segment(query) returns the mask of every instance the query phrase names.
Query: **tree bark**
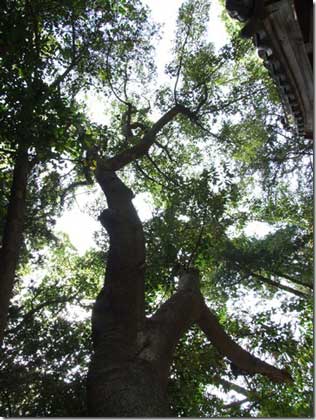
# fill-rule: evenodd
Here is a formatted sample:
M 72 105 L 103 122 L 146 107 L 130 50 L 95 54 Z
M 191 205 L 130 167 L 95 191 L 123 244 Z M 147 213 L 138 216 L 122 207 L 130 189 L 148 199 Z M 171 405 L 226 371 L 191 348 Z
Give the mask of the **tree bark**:
M 188 270 L 180 276 L 179 287 L 176 293 L 169 299 L 149 318 L 145 318 L 144 305 L 144 284 L 145 244 L 142 226 L 132 202 L 133 194 L 119 179 L 114 172 L 105 170 L 102 166 L 96 169 L 96 177 L 107 198 L 108 208 L 101 213 L 100 220 L 110 235 L 110 247 L 104 285 L 95 302 L 92 317 L 92 335 L 94 348 L 89 368 L 87 385 L 88 407 L 89 416 L 112 417 L 166 417 L 171 415 L 167 397 L 167 389 L 169 372 L 176 346 L 179 340 L 194 323 L 198 324 L 215 346 L 238 367 L 246 372 L 264 374 L 274 381 L 285 382 L 290 379 L 288 373 L 259 360 L 244 350 L 225 333 L 215 317 L 206 306 L 199 288 L 199 272 L 195 269 Z
M 27 152 L 20 150 L 17 155 L 14 170 L 9 202 L 2 240 L 2 246 L 0 252 L 0 345 L 2 343 L 7 322 L 8 309 L 14 283 L 15 274 L 18 262 L 22 240 L 22 236 L 25 218 L 26 202 L 26 193 L 28 177 L 30 169 Z
M 107 198 L 108 208 L 101 213 L 100 220 L 110 235 L 110 247 L 107 264 L 104 286 L 98 296 L 93 309 L 92 322 L 92 333 L 94 349 L 89 369 L 88 380 L 88 408 L 90 416 L 106 416 L 111 417 L 168 415 L 166 401 L 159 383 L 156 379 L 157 373 L 152 365 L 139 358 L 138 354 L 145 343 L 142 332 L 145 327 L 144 296 L 144 281 L 145 251 L 144 238 L 142 226 L 132 202 L 133 194 L 118 178 L 114 172 L 103 171 L 97 171 L 96 177 Z

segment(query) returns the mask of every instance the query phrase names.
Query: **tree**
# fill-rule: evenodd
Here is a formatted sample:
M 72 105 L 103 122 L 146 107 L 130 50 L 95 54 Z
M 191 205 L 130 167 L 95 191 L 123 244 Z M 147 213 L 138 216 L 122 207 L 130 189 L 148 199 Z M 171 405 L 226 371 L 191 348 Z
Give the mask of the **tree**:
M 104 63 L 106 70 L 96 74 L 116 99 L 109 127 L 105 131 L 92 125 L 76 112 L 79 129 L 84 128 L 85 147 L 71 149 L 68 156 L 83 160 L 89 175 L 93 172 L 107 200 L 108 208 L 101 213 L 100 220 L 109 235 L 105 280 L 93 307 L 92 324 L 93 350 L 88 370 L 88 414 L 93 416 L 166 416 L 170 414 L 205 413 L 212 413 L 205 400 L 205 385 L 210 382 L 224 386 L 239 387 L 220 375 L 262 375 L 281 386 L 275 388 L 280 397 L 284 389 L 283 384 L 292 382 L 285 359 L 278 360 L 278 368 L 252 355 L 238 344 L 224 331 L 223 323 L 231 335 L 242 338 L 249 336 L 248 347 L 258 347 L 262 354 L 273 351 L 283 337 L 273 334 L 276 329 L 268 316 L 258 317 L 256 325 L 262 337 L 260 343 L 256 342 L 256 333 L 241 319 L 235 320 L 221 304 L 225 299 L 224 292 L 233 294 L 234 286 L 227 281 L 221 291 L 214 279 L 218 273 L 218 262 L 225 268 L 219 274 L 226 279 L 265 274 L 276 243 L 281 243 L 292 258 L 274 258 L 270 273 L 282 267 L 282 276 L 308 271 L 308 262 L 295 269 L 297 255 L 305 251 L 299 231 L 287 229 L 261 241 L 229 237 L 228 230 L 238 222 L 243 227 L 252 216 L 243 217 L 239 205 L 247 188 L 238 178 L 253 169 L 246 153 L 255 154 L 269 133 L 261 118 L 266 110 L 277 109 L 278 105 L 270 101 L 263 79 L 256 79 L 245 63 L 245 45 L 235 41 L 217 54 L 204 37 L 208 7 L 205 1 L 186 1 L 180 10 L 174 60 L 167 69 L 174 82 L 173 89 L 166 87 L 156 92 L 155 101 L 163 115 L 153 123 L 146 94 L 146 81 L 150 82 L 152 77 L 151 62 L 147 70 L 134 44 L 126 54 L 121 50 L 117 76 L 112 75 L 108 54 Z M 48 279 L 35 289 L 36 306 L 30 293 L 22 306 L 12 306 L 8 340 L 16 344 L 15 335 L 20 328 L 19 338 L 24 344 L 23 357 L 32 368 L 32 376 L 28 376 L 14 349 L 3 364 L 8 371 L 14 371 L 17 377 L 31 379 L 34 392 L 26 402 L 18 402 L 22 412 L 28 415 L 49 414 L 87 415 L 79 400 L 84 394 L 82 383 L 87 354 L 75 350 L 81 342 L 89 351 L 86 326 L 60 318 L 56 315 L 67 303 L 91 298 L 98 286 L 91 280 L 94 273 L 86 269 L 80 272 L 80 263 L 100 267 L 100 255 L 90 253 L 81 260 L 64 249 L 57 249 L 56 272 L 51 286 Z M 192 342 L 192 370 L 197 373 L 195 387 L 188 380 L 188 389 L 195 389 L 192 408 L 182 394 L 182 407 L 166 400 L 170 368 L 173 372 L 169 386 L 172 395 L 179 395 L 177 380 L 184 384 L 187 366 L 183 366 L 182 347 L 188 352 Z M 158 210 L 155 216 L 143 227 L 132 202 L 134 195 L 130 186 L 136 191 L 150 191 L 154 196 Z M 239 388 L 253 404 L 261 404 L 265 413 L 275 413 L 275 406 L 264 405 L 262 396 L 270 393 L 269 383 L 250 376 L 252 390 Z M 258 140 L 258 149 L 246 142 L 248 131 L 232 144 L 241 152 L 236 160 L 229 163 L 225 149 L 239 123 L 241 128 L 251 127 Z M 62 407 L 48 401 L 41 389 L 41 382 L 56 392 L 52 382 L 57 379 L 61 389 L 72 403 L 63 402 Z M 37 357 L 44 355 L 44 363 L 30 355 L 37 343 L 25 334 L 37 331 L 41 337 L 46 321 L 48 333 Z M 58 296 L 58 276 L 65 276 L 65 261 L 71 261 L 67 284 Z M 10 397 L 19 395 L 16 391 L 2 393 L 9 414 L 14 410 Z M 290 329 L 285 327 L 284 349 L 294 345 Z M 253 94 L 262 108 L 253 119 Z M 52 319 L 45 321 L 41 311 L 51 307 Z M 238 406 L 222 407 L 215 402 L 217 410 L 238 411 Z M 72 190 L 81 182 L 79 176 L 65 188 Z M 163 292 L 169 296 L 161 306 L 156 300 Z M 221 120 L 232 115 L 241 118 L 240 122 Z M 209 308 L 209 300 L 219 313 L 219 320 Z M 266 295 L 266 290 L 257 286 L 252 288 Z M 220 121 L 220 130 L 213 130 L 216 120 Z M 80 371 L 69 371 L 67 361 L 73 366 Z M 266 211 L 267 207 L 264 201 L 258 213 Z M 202 331 L 210 342 L 202 341 Z M 46 366 L 53 366 L 52 371 L 45 372 Z M 122 1 L 121 8 L 126 11 L 126 3 Z M 203 363 L 198 362 L 197 354 L 202 357 Z M 213 367 L 212 373 L 207 370 L 208 364 Z M 298 240 L 289 244 L 289 237 Z M 202 365 L 206 375 L 200 374 Z
M 108 208 L 101 213 L 100 220 L 102 224 L 109 233 L 110 245 L 104 286 L 99 294 L 93 309 L 92 328 L 94 349 L 88 375 L 88 395 L 89 413 L 95 416 L 141 416 L 165 416 L 169 415 L 168 406 L 165 393 L 168 375 L 175 348 L 179 340 L 193 323 L 197 323 L 202 330 L 223 355 L 227 357 L 244 372 L 264 374 L 274 381 L 288 381 L 290 377 L 286 370 L 277 369 L 251 355 L 234 342 L 223 330 L 216 318 L 207 307 L 199 289 L 199 271 L 188 266 L 180 276 L 178 291 L 157 310 L 149 319 L 145 318 L 144 299 L 145 244 L 141 223 L 132 204 L 133 193 L 114 173 L 125 164 L 148 151 L 160 129 L 179 113 L 191 115 L 187 108 L 177 105 L 159 119 L 146 133 L 137 145 L 108 160 L 97 160 L 96 178 L 107 198 Z

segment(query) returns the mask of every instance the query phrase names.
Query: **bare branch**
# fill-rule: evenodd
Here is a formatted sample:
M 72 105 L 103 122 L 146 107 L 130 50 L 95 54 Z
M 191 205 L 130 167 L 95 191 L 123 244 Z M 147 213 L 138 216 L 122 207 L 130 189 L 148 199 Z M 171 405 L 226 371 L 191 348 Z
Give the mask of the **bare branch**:
M 171 155 L 167 147 L 161 144 L 159 141 L 155 140 L 155 142 L 154 143 L 166 153 L 170 161 L 174 162 L 175 160 Z
M 129 101 L 127 92 L 127 88 L 128 78 L 127 71 L 128 63 L 125 63 L 124 73 L 125 73 L 123 89 L 125 98 L 126 103 L 127 102 Z
M 75 59 L 76 55 L 76 44 L 75 46 L 76 38 L 76 30 L 74 18 L 74 12 L 72 11 L 71 19 L 72 33 L 72 48 L 73 60 Z
M 250 401 L 248 400 L 250 399 L 246 398 L 245 399 L 234 401 L 230 403 L 223 406 L 224 409 L 228 409 L 240 406 L 245 403 Z
M 57 77 L 49 86 L 50 89 L 53 89 L 57 87 L 64 81 L 67 76 L 76 66 L 80 61 L 83 56 L 85 49 L 85 47 L 82 47 L 81 52 L 73 59 L 69 65 L 61 75 L 57 76 Z
M 177 70 L 176 81 L 174 87 L 174 99 L 176 104 L 178 103 L 177 100 L 177 88 L 182 68 L 184 55 L 184 50 L 186 45 L 188 41 L 191 30 L 192 25 L 190 22 L 190 24 L 188 27 L 185 39 L 181 48 L 180 58 L 179 65 Z
M 158 181 L 150 176 L 141 168 L 139 164 L 135 161 L 135 166 L 137 169 L 144 177 L 145 178 L 157 184 L 162 186 L 165 189 L 167 189 L 171 191 L 174 191 L 174 189 Z
M 109 43 L 109 45 L 106 56 L 106 70 L 108 78 L 107 82 L 108 82 L 110 88 L 113 94 L 118 101 L 126 105 L 128 105 L 128 101 L 123 100 L 118 94 L 115 90 L 111 80 L 111 71 L 109 63 L 109 58 L 110 56 L 113 43 L 113 39 L 108 31 Z
M 187 265 L 188 269 L 190 266 L 192 262 L 193 264 L 197 252 L 199 247 L 200 247 L 204 229 L 204 223 L 206 215 L 206 210 L 205 208 L 204 213 L 202 219 L 202 225 L 200 229 L 199 235 L 194 248 L 191 254 L 189 261 Z
M 281 272 L 273 270 L 275 272 L 276 276 L 283 278 L 291 282 L 296 284 L 313 290 L 313 284 L 307 284 L 301 281 L 297 278 L 294 277 L 287 274 L 285 274 Z
M 66 303 L 74 301 L 78 299 L 78 295 L 71 295 L 49 300 L 47 300 L 37 305 L 24 314 L 24 315 L 21 321 L 14 327 L 6 331 L 10 333 L 15 333 L 20 329 L 22 325 L 29 321 L 36 313 L 48 306 L 49 306 L 62 303 Z M 19 308 L 18 312 L 20 313 L 23 308 Z
M 195 110 L 195 113 L 199 113 L 199 112 L 203 105 L 207 102 L 208 98 L 208 89 L 206 84 L 204 82 L 203 86 L 204 90 L 202 99 L 199 102 Z
M 244 99 L 251 98 L 258 93 L 263 92 L 265 92 L 265 88 L 260 88 L 255 91 L 251 91 L 251 92 L 241 96 L 232 100 L 222 104 L 214 109 L 216 111 L 220 111 L 230 106 L 231 105 L 236 103 Z

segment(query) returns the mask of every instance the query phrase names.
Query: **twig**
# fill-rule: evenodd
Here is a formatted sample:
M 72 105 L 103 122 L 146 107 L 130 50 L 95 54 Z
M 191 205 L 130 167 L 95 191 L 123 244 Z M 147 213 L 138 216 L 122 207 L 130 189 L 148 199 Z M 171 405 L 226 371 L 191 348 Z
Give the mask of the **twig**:
M 175 158 L 174 160 L 170 153 L 167 147 L 163 145 L 159 142 L 156 139 L 154 143 L 166 153 L 171 162 L 175 162 Z
M 21 321 L 14 327 L 8 330 L 8 332 L 13 333 L 14 333 L 19 330 L 19 328 L 29 320 L 30 320 L 33 315 L 41 310 L 47 306 L 48 306 L 61 303 L 66 303 L 74 301 L 79 298 L 78 297 L 77 295 L 72 295 L 70 296 L 66 296 L 58 298 L 52 300 L 48 300 L 41 303 L 34 307 L 24 314 L 24 315 Z M 20 307 L 18 312 L 21 312 L 22 307 L 21 309 Z
M 64 190 L 61 196 L 60 201 L 61 206 L 63 206 L 65 201 L 66 196 L 67 194 L 75 189 L 80 186 L 85 186 L 92 185 L 92 182 L 86 180 L 84 181 L 77 181 L 71 184 L 66 188 Z
M 113 39 L 112 39 L 110 34 L 108 32 L 109 41 L 109 45 L 106 57 L 106 69 L 108 77 L 108 83 L 113 94 L 118 101 L 126 105 L 128 105 L 128 102 L 124 101 L 116 92 L 112 83 L 111 78 L 111 73 L 109 63 L 109 59 L 113 43 Z
M 149 155 L 147 154 L 146 156 L 147 158 L 155 168 L 157 171 L 159 173 L 168 181 L 172 183 L 173 185 L 178 186 L 180 185 L 176 182 L 162 171 L 159 167 Z
M 180 75 L 182 67 L 184 55 L 184 49 L 186 45 L 190 34 L 192 23 L 190 23 L 188 27 L 185 39 L 181 48 L 180 58 L 179 65 L 177 70 L 176 81 L 174 87 L 174 99 L 176 104 L 178 103 L 177 100 L 177 87 L 179 80 Z

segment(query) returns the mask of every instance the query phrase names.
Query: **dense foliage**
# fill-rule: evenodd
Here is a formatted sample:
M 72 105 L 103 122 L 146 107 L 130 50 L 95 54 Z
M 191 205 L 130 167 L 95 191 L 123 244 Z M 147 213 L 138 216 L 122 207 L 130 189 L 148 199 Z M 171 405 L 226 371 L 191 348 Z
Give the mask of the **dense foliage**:
M 184 1 L 179 11 L 172 61 L 166 67 L 166 84 L 157 86 L 151 42 L 158 28 L 150 22 L 147 8 L 137 0 L 101 1 L 36 1 L 6 0 L 1 7 L 0 110 L 0 150 L 1 168 L 0 227 L 4 227 L 14 164 L 21 150 L 26 151 L 32 164 L 28 181 L 26 213 L 21 254 L 9 310 L 9 321 L 1 354 L 0 414 L 4 416 L 86 416 L 85 378 L 91 350 L 90 311 L 103 279 L 108 237 L 101 229 L 96 234 L 96 246 L 80 256 L 65 234 L 59 235 L 53 230 L 57 217 L 71 206 L 78 187 L 93 185 L 94 159 L 92 149 L 105 156 L 112 156 L 123 150 L 128 142 L 136 143 L 156 118 L 179 102 L 192 111 L 189 116 L 182 115 L 165 126 L 147 155 L 124 168 L 120 173 L 135 194 L 146 193 L 153 212 L 144 223 L 147 250 L 146 265 L 146 312 L 150 312 L 174 292 L 180 268 L 194 266 L 201 271 L 203 293 L 230 335 L 246 348 L 279 367 L 288 367 L 294 380 L 292 385 L 274 385 L 264 378 L 244 375 L 220 357 L 200 331 L 193 329 L 180 341 L 170 376 L 169 392 L 174 416 L 211 416 L 311 417 L 313 377 L 312 272 L 312 146 L 308 140 L 296 136 L 294 127 L 282 125 L 283 111 L 273 84 L 250 43 L 240 39 L 235 24 L 227 20 L 232 41 L 218 51 L 207 39 L 208 1 Z M 92 122 L 84 103 L 84 94 L 93 95 L 97 93 L 107 102 L 104 124 Z M 105 203 L 97 196 L 88 211 L 96 219 Z M 265 234 L 255 233 L 258 226 L 265 226 Z

